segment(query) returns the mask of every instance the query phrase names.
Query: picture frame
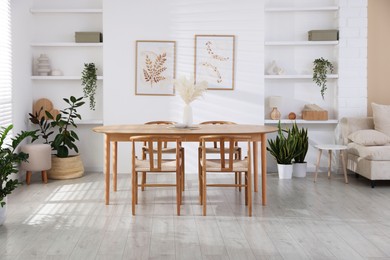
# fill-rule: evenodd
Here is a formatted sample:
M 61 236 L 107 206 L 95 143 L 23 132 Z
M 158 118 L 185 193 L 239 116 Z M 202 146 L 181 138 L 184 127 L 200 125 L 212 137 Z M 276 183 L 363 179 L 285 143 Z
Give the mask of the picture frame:
M 235 41 L 235 35 L 195 35 L 194 76 L 196 82 L 207 81 L 209 86 L 208 89 L 215 90 L 234 90 Z
M 135 95 L 171 96 L 175 95 L 174 84 L 176 60 L 176 41 L 141 40 L 136 40 L 136 60 Z

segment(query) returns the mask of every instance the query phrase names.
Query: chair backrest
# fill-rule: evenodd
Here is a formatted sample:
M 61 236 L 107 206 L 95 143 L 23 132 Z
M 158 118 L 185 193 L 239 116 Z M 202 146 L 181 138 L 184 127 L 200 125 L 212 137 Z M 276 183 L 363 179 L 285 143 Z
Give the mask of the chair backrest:
M 224 124 L 236 124 L 236 123 L 228 121 L 205 121 L 200 123 L 201 124 L 212 124 L 216 125 L 215 124 L 219 125 Z
M 173 125 L 177 124 L 176 122 L 172 121 L 150 121 L 143 124 L 148 125 Z M 167 142 L 164 143 L 164 148 L 168 148 L 167 147 L 168 142 Z M 147 146 L 146 142 L 145 144 L 144 142 L 144 146 Z
M 205 160 L 207 159 L 207 155 L 206 151 L 207 143 L 211 142 L 214 143 L 218 143 L 220 149 L 219 153 L 220 157 L 220 167 L 221 171 L 233 171 L 233 165 L 235 158 L 234 154 L 235 152 L 234 148 L 238 142 L 243 142 L 247 143 L 247 157 L 250 164 L 251 158 L 251 146 L 250 148 L 251 137 L 247 136 L 240 136 L 228 135 L 230 136 L 222 135 L 209 135 L 200 137 L 202 156 L 203 163 L 205 166 Z
M 220 125 L 235 125 L 236 123 L 228 121 L 206 121 L 199 123 L 201 124 L 205 124 Z M 217 142 L 214 142 L 214 148 L 218 148 L 218 146 Z
M 157 125 L 155 124 L 159 125 L 161 124 L 164 125 L 173 125 L 177 123 L 173 121 L 150 121 L 143 124 L 148 125 Z
M 161 168 L 163 160 L 162 155 L 162 151 L 164 143 L 168 142 L 172 142 L 176 144 L 176 167 L 179 167 L 180 163 L 180 149 L 181 137 L 175 136 L 166 136 L 162 135 L 152 136 L 144 135 L 146 136 L 136 136 L 129 138 L 132 143 L 132 164 L 134 167 L 136 158 L 138 158 L 138 154 L 136 150 L 136 144 L 139 143 L 147 144 L 149 148 L 148 151 L 149 159 L 144 161 L 149 161 L 150 171 L 161 171 Z M 141 151 L 139 154 L 141 155 Z

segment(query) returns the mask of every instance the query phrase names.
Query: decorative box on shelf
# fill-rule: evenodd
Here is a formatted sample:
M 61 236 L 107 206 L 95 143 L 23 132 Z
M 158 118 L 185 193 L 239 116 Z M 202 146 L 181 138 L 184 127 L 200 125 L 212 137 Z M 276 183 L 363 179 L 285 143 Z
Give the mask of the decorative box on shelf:
M 103 37 L 101 32 L 75 32 L 75 42 L 78 43 L 96 43 L 103 42 Z
M 338 41 L 339 39 L 339 31 L 337 30 L 312 30 L 308 32 L 308 40 L 311 41 Z
M 302 119 L 307 120 L 328 120 L 328 111 L 323 109 L 317 105 L 313 104 L 309 104 L 305 105 L 302 111 Z

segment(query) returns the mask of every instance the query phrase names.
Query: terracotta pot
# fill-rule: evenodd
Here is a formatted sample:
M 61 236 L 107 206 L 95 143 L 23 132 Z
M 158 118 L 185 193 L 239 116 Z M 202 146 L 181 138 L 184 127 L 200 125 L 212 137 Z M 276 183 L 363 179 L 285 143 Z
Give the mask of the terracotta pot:
M 84 173 L 84 169 L 82 161 L 80 155 L 68 156 L 70 157 L 62 158 L 58 157 L 54 155 L 52 157 L 52 166 L 50 170 L 48 172 L 48 178 L 53 179 L 70 179 L 82 177 Z

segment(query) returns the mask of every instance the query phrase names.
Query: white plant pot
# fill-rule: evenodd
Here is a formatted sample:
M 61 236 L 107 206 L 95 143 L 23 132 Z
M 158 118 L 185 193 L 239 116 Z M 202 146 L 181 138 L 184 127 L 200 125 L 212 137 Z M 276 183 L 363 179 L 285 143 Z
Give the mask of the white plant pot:
M 279 179 L 290 179 L 292 178 L 293 166 L 292 164 L 277 164 L 278 169 Z
M 2 208 L 0 205 L 0 225 L 1 225 L 5 222 L 7 210 L 7 204 L 5 204 Z M 7 203 L 7 197 L 6 197 L 2 200 Z
M 301 178 L 306 177 L 307 167 L 307 163 L 305 162 L 303 163 L 293 163 L 293 176 Z

